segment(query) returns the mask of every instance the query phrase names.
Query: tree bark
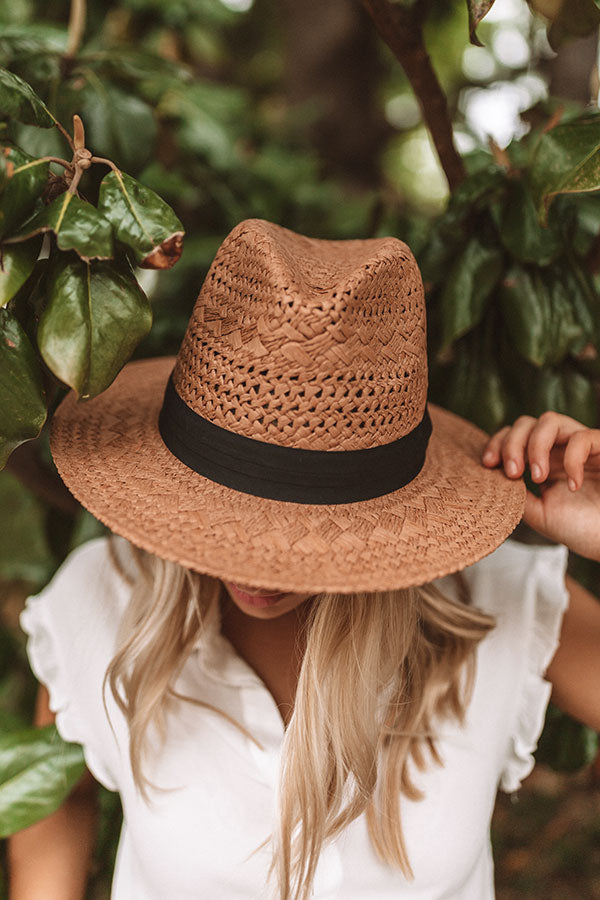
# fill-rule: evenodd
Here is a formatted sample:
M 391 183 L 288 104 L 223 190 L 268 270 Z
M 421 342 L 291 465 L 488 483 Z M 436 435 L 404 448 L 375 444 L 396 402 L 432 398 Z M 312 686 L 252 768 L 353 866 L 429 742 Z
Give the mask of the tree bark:
M 428 5 L 424 0 L 406 7 L 383 0 L 363 0 L 363 4 L 368 11 L 381 37 L 388 45 L 402 66 L 420 105 L 423 117 L 431 136 L 451 191 L 463 181 L 465 174 L 463 162 L 454 144 L 451 119 L 445 95 L 437 78 L 424 44 L 422 24 Z

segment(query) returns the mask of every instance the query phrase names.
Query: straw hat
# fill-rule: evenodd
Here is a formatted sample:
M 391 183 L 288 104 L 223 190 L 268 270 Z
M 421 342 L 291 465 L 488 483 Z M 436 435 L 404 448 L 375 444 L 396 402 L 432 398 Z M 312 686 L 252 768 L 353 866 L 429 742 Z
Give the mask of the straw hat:
M 53 420 L 51 447 L 60 474 L 76 498 L 111 529 L 147 550 L 201 572 L 259 587 L 300 592 L 384 590 L 420 584 L 469 565 L 496 548 L 522 518 L 525 485 L 481 466 L 485 433 L 454 415 L 428 403 L 424 292 L 418 268 L 408 246 L 395 238 L 337 241 L 311 239 L 259 219 L 239 223 L 219 248 L 194 308 L 178 357 L 129 362 L 109 389 L 91 401 L 77 402 L 73 392 L 62 402 Z

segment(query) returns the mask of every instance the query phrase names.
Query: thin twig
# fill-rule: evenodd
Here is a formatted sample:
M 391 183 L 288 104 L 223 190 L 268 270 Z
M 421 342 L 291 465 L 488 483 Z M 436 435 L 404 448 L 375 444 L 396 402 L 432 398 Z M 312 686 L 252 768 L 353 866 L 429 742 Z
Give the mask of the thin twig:
M 75 146 L 73 140 L 71 136 L 62 125 L 62 124 L 55 119 L 55 125 L 63 136 L 67 141 L 71 150 L 75 151 Z
M 84 33 L 86 20 L 86 0 L 71 0 L 70 15 L 68 29 L 68 42 L 65 57 L 71 59 L 75 57 L 77 53 Z
M 121 174 L 121 171 L 111 160 L 104 158 L 93 156 L 92 155 L 91 160 L 92 163 L 99 163 L 104 164 L 110 167 L 114 171 L 118 174 Z
M 425 123 L 430 133 L 449 186 L 452 191 L 464 180 L 466 174 L 463 162 L 454 144 L 452 126 L 445 95 L 437 78 L 424 44 L 423 31 L 423 18 L 428 4 L 421 1 L 409 7 L 390 3 L 386 0 L 361 0 L 370 15 L 380 36 L 388 45 L 402 66 L 420 105 Z

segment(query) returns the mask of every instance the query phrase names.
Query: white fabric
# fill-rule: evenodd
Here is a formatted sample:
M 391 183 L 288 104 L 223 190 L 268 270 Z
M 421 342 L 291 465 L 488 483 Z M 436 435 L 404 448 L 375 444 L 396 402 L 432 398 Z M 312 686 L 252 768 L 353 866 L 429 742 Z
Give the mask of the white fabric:
M 99 782 L 121 794 L 125 818 L 113 881 L 112 900 L 262 900 L 274 894 L 264 883 L 269 857 L 267 848 L 251 855 L 271 831 L 283 727 L 276 705 L 260 679 L 218 632 L 218 626 L 195 648 L 176 685 L 178 691 L 207 701 L 243 724 L 265 748 L 262 752 L 219 714 L 179 701 L 168 715 L 168 741 L 156 764 L 147 770 L 151 781 L 174 790 L 153 794 L 153 805 L 148 809 L 135 790 L 128 760 L 127 727 L 107 687 L 106 702 L 115 733 L 111 731 L 102 703 L 101 680 L 113 653 L 118 622 L 128 600 L 129 586 L 112 570 L 105 538 L 92 541 L 71 554 L 47 588 L 29 600 L 21 618 L 33 673 L 49 688 L 51 709 L 57 713 L 57 727 L 65 739 L 83 744 L 88 766 Z M 564 581 L 566 547 L 530 547 L 508 540 L 492 554 L 464 571 L 475 605 L 497 615 L 498 626 L 478 647 L 477 678 L 465 725 L 442 724 L 438 745 L 446 765 L 413 773 L 426 798 L 420 802 L 403 801 L 403 822 L 415 880 L 408 883 L 401 873 L 381 864 L 372 852 L 362 816 L 322 852 L 315 885 L 314 900 L 402 900 L 490 900 L 494 896 L 489 827 L 497 787 L 514 792 L 533 766 L 532 754 L 542 727 L 551 687 L 542 676 L 555 651 L 567 596 Z M 455 591 L 452 577 L 436 582 L 449 595 Z

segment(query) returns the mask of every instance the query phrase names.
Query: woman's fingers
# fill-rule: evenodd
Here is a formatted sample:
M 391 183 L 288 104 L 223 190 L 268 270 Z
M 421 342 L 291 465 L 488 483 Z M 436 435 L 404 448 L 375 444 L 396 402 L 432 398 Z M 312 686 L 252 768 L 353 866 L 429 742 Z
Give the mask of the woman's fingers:
M 596 429 L 587 429 L 574 433 L 569 439 L 564 452 L 563 466 L 568 479 L 569 488 L 574 491 L 580 488 L 583 482 L 585 465 L 591 455 L 600 453 L 600 431 Z
M 590 434 L 591 430 L 572 418 L 553 412 L 545 412 L 539 419 L 529 416 L 520 416 L 512 426 L 508 426 L 498 431 L 489 441 L 484 450 L 483 459 L 484 464 L 491 467 L 501 463 L 507 475 L 514 478 L 519 477 L 523 474 L 526 463 L 530 465 L 532 480 L 536 482 L 546 481 L 550 472 L 550 453 L 554 447 L 567 445 L 579 434 L 583 435 Z M 578 437 L 569 454 L 565 469 L 567 476 L 573 480 L 573 489 L 580 485 L 583 479 L 583 467 L 591 452 L 600 452 L 600 437 L 593 438 L 591 443 L 583 437 Z
M 502 463 L 507 475 L 511 477 L 518 477 L 523 474 L 525 463 L 525 452 L 530 434 L 537 421 L 534 417 L 522 416 L 517 419 L 513 425 L 503 428 L 492 437 L 486 446 L 483 456 L 484 465 L 493 466 Z

